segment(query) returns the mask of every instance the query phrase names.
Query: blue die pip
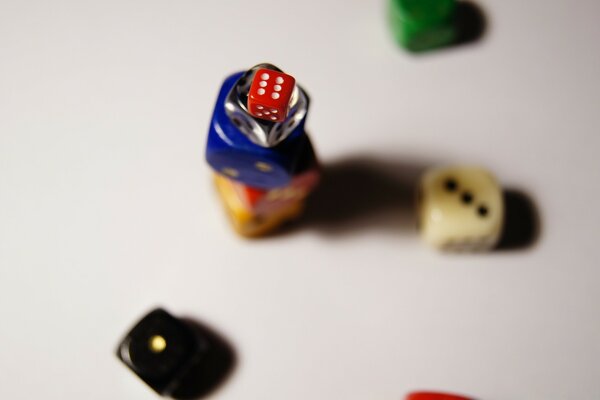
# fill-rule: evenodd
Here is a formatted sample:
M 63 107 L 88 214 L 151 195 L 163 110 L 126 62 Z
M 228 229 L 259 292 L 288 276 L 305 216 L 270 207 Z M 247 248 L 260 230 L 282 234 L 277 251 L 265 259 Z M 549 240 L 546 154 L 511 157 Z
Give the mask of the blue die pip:
M 294 116 L 278 125 L 268 122 L 260 122 L 270 128 L 274 128 L 275 132 L 287 129 L 292 129 L 282 140 L 268 146 L 258 144 L 242 131 L 244 124 L 248 125 L 248 121 L 254 122 L 249 115 L 242 110 L 236 111 L 241 118 L 232 117 L 231 108 L 228 115 L 227 104 L 228 97 L 241 81 L 247 78 L 247 73 L 239 72 L 228 77 L 224 82 L 219 93 L 210 125 L 206 150 L 206 159 L 210 166 L 217 172 L 251 187 L 267 189 L 285 186 L 289 184 L 297 166 L 299 155 L 301 151 L 307 144 L 308 139 L 304 131 L 304 126 L 308 103 L 308 98 L 303 91 L 306 101 L 305 108 L 300 118 L 293 120 Z

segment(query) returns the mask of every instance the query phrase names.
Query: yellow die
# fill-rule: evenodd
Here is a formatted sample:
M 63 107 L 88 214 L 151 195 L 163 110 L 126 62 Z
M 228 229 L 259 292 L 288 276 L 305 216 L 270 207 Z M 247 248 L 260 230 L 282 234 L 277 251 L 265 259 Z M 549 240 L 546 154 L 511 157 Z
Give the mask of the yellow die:
M 455 166 L 430 170 L 422 177 L 418 195 L 419 219 L 419 224 L 422 236 L 425 241 L 438 248 L 450 250 L 486 250 L 496 245 L 501 235 L 504 218 L 504 205 L 502 191 L 493 175 L 482 168 L 467 166 Z
M 284 223 L 297 217 L 302 213 L 304 205 L 303 201 L 293 202 L 283 207 L 270 212 L 264 212 L 257 213 L 245 202 L 240 193 L 236 190 L 235 183 L 220 175 L 215 174 L 215 183 L 222 202 L 229 216 L 234 229 L 242 236 L 253 237 L 265 235 L 277 229 Z

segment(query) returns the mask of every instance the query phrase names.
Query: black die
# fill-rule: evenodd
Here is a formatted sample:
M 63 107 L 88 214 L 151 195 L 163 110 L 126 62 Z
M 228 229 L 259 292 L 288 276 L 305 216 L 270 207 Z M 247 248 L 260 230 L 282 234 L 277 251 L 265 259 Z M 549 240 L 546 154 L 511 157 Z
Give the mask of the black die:
M 214 333 L 202 325 L 186 320 L 175 318 L 163 309 L 155 309 L 140 320 L 125 337 L 119 345 L 117 351 L 118 358 L 160 395 L 181 399 L 197 398 L 211 391 L 221 382 L 233 364 L 233 354 L 230 347 Z

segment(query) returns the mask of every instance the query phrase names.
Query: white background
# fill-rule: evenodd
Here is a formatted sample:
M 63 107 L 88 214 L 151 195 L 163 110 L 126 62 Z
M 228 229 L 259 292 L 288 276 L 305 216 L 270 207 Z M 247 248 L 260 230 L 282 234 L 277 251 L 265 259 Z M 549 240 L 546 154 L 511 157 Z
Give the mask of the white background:
M 403 52 L 392 42 L 383 1 L 225 1 L 221 0 L 171 1 L 3 1 L 0 7 L 0 399 L 152 399 L 155 395 L 114 357 L 115 345 L 128 328 L 151 307 L 161 304 L 175 314 L 192 316 L 214 327 L 234 344 L 238 366 L 213 399 L 333 400 L 400 399 L 410 390 L 425 388 L 461 392 L 485 400 L 600 399 L 600 271 L 598 267 L 600 104 L 600 3 L 594 0 L 480 0 L 489 21 L 486 37 L 476 44 L 416 57 Z M 538 244 L 525 250 L 453 256 L 436 253 L 420 242 L 405 204 L 390 197 L 381 209 L 369 210 L 368 195 L 360 217 L 297 226 L 284 235 L 249 242 L 233 234 L 213 190 L 210 171 L 203 158 L 208 123 L 219 86 L 226 75 L 264 61 L 273 62 L 297 78 L 314 100 L 307 125 L 325 167 L 351 159 L 387 160 L 391 174 L 436 163 L 465 162 L 487 165 L 506 186 L 520 188 L 536 201 L 543 225 Z M 345 204 L 351 196 L 348 190 L 332 201 Z

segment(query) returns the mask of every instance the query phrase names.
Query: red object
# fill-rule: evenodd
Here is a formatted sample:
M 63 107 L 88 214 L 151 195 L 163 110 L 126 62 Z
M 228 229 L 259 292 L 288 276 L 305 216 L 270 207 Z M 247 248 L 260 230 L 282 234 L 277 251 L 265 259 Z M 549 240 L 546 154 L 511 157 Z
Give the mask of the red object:
M 239 187 L 238 191 L 243 197 L 246 201 L 248 206 L 252 209 L 256 206 L 257 202 L 259 202 L 266 192 L 266 190 L 247 186 L 238 183 Z
M 264 195 L 257 200 L 254 205 L 256 212 L 261 213 L 270 212 L 277 210 L 284 209 L 305 199 L 318 184 L 320 177 L 320 169 L 316 166 L 306 171 L 293 177 L 290 185 L 282 188 L 277 188 L 266 191 Z
M 435 392 L 414 392 L 407 395 L 406 400 L 473 400 L 473 399 L 461 396 L 451 394 Z
M 285 120 L 289 111 L 289 106 L 291 98 L 295 85 L 295 79 L 291 76 L 281 72 L 267 69 L 260 69 L 256 71 L 249 91 L 247 108 L 250 114 L 255 117 L 274 122 L 281 122 Z

